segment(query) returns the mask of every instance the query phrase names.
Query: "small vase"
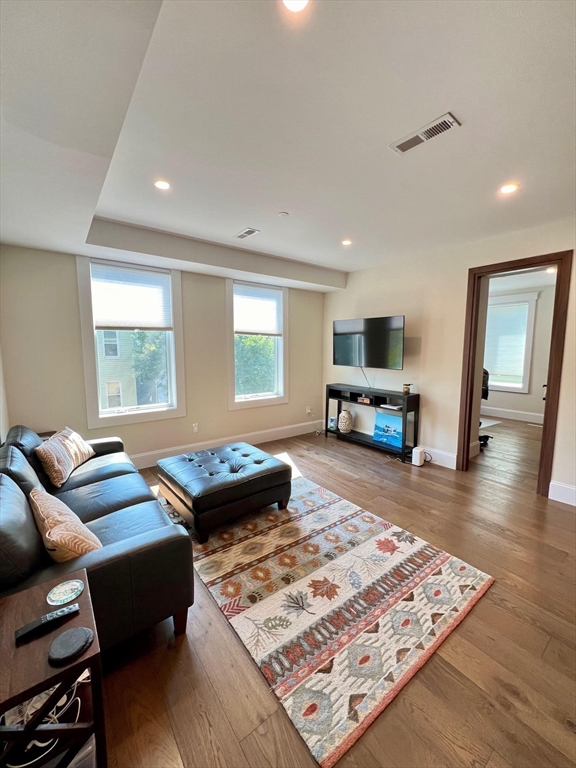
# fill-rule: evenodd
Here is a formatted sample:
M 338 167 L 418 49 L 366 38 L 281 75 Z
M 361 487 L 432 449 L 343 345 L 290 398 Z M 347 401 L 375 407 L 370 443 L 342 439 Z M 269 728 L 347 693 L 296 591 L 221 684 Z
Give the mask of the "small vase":
M 340 432 L 345 433 L 349 433 L 352 431 L 353 421 L 352 414 L 348 411 L 342 411 L 339 417 L 338 424 L 338 428 Z

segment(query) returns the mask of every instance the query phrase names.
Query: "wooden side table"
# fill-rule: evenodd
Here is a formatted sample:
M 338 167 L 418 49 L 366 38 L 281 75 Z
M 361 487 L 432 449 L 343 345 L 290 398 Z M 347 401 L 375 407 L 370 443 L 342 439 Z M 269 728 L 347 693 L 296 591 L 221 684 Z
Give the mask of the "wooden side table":
M 83 569 L 61 578 L 35 586 L 0 600 L 0 715 L 54 686 L 58 686 L 25 725 L 0 726 L 0 746 L 5 746 L 4 752 L 0 752 L 0 768 L 10 764 L 10 756 L 18 745 L 27 745 L 35 738 L 44 741 L 58 739 L 57 745 L 33 765 L 37 768 L 59 756 L 58 768 L 67 767 L 93 733 L 95 737 L 97 768 L 107 768 L 107 762 L 103 707 L 101 657 L 86 571 Z M 46 603 L 46 596 L 54 586 L 68 579 L 80 579 L 84 584 L 84 592 L 72 601 L 79 604 L 80 612 L 64 621 L 51 631 L 24 644 L 16 646 L 14 635 L 17 628 L 57 608 Z M 48 651 L 55 637 L 66 629 L 83 626 L 94 631 L 94 642 L 81 656 L 63 667 L 52 667 L 48 661 Z M 82 704 L 79 723 L 42 723 L 46 716 L 86 669 L 90 670 L 90 694 Z

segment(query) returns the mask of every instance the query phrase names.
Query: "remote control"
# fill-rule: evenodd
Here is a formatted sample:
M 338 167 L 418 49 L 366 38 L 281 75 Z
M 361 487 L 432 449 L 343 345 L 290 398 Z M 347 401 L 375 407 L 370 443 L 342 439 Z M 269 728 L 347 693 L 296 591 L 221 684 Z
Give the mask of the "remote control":
M 52 630 L 59 624 L 61 620 L 71 615 L 79 612 L 79 605 L 74 603 L 44 615 L 16 630 L 15 635 L 16 642 L 27 640 L 45 633 Z

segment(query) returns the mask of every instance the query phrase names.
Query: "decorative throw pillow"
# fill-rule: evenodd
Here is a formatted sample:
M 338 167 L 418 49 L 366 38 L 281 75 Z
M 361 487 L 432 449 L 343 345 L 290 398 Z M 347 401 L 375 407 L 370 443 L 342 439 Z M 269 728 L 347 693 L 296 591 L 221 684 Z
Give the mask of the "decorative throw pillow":
M 33 489 L 30 494 L 29 500 L 39 530 L 48 554 L 57 562 L 64 562 L 75 558 L 83 554 L 102 548 L 102 544 L 96 535 L 89 530 L 80 519 L 67 505 L 44 490 Z
M 41 445 L 36 448 L 35 452 L 39 457 L 48 476 L 53 485 L 59 488 L 68 478 L 74 469 L 95 455 L 94 449 L 77 433 L 67 427 L 65 429 L 52 436 Z

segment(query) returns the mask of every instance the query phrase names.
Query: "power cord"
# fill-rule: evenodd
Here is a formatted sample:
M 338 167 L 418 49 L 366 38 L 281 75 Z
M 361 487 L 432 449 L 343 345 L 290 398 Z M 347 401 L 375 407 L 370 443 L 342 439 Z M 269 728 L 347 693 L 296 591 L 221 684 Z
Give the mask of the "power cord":
M 424 451 L 424 463 L 428 463 L 433 461 L 432 455 L 428 452 Z M 402 461 L 401 457 L 396 457 L 396 461 L 402 462 L 400 461 Z
M 369 388 L 371 388 L 370 382 L 369 381 L 367 377 L 363 367 L 361 366 L 360 366 L 365 379 L 367 383 Z
M 307 411 L 307 415 L 312 422 L 315 418 L 315 412 L 310 409 L 310 411 Z M 324 434 L 324 429 L 316 429 L 315 432 L 315 436 L 319 436 Z

